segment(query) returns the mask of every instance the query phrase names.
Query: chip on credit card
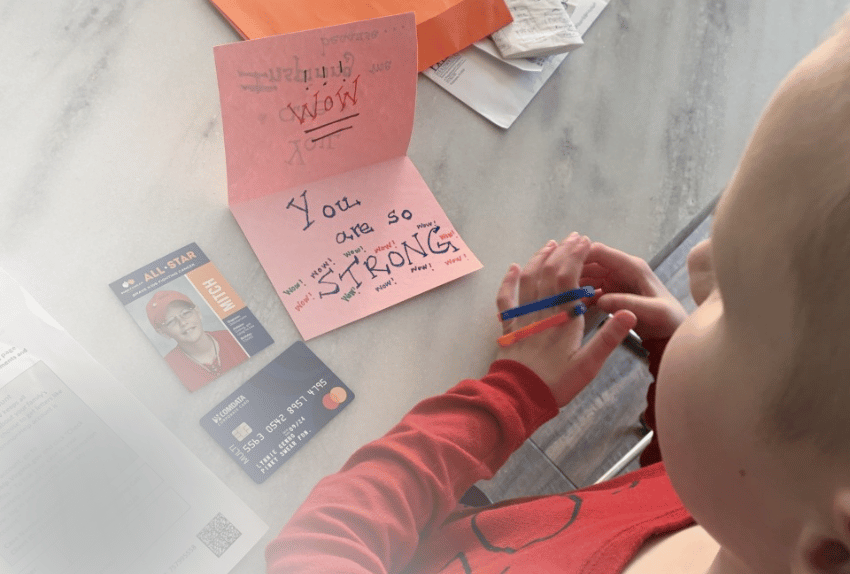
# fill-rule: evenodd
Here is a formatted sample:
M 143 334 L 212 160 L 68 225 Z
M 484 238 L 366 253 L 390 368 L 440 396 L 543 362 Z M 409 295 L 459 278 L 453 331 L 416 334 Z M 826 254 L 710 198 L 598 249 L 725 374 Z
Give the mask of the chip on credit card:
M 291 346 L 203 417 L 200 422 L 202 426 L 257 483 L 262 483 L 354 399 L 354 393 L 300 340 Z

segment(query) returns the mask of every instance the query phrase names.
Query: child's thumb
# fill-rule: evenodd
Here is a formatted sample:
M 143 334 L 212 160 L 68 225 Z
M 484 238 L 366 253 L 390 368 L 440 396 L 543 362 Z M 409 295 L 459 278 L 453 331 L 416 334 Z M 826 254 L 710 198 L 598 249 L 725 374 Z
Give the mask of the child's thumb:
M 635 315 L 627 310 L 621 310 L 614 313 L 612 317 L 601 325 L 595 334 L 576 354 L 576 358 L 582 363 L 582 367 L 585 372 L 592 373 L 591 378 L 595 377 L 598 371 L 608 357 L 626 337 L 630 329 L 634 328 L 638 321 Z
M 564 406 L 569 401 L 596 376 L 609 356 L 626 337 L 630 329 L 634 328 L 637 323 L 637 319 L 634 314 L 626 310 L 622 310 L 614 313 L 613 317 L 604 323 L 587 343 L 578 350 L 574 356 L 573 369 L 569 376 L 570 382 L 563 390 L 563 396 L 556 396 L 559 406 Z

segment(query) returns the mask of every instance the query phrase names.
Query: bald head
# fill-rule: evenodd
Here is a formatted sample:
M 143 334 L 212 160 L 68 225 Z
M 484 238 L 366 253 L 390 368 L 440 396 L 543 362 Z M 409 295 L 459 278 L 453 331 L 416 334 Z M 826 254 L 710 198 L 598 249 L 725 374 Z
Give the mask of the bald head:
M 850 19 L 844 18 L 832 35 L 793 69 L 776 91 L 765 110 L 749 142 L 739 165 L 718 207 L 718 220 L 714 231 L 715 243 L 722 244 L 717 255 L 718 277 L 728 316 L 755 328 L 762 327 L 774 347 L 787 334 L 793 309 L 800 304 L 800 290 L 807 291 L 819 277 L 803 273 L 796 255 L 817 256 L 807 244 L 811 234 L 822 229 L 826 218 L 840 216 L 834 212 L 844 200 L 850 186 Z M 822 239 L 826 242 L 842 241 L 844 233 Z M 841 262 L 817 261 L 827 269 Z
M 850 210 L 850 18 L 846 17 L 834 27 L 830 36 L 793 69 L 776 91 L 753 134 L 739 166 L 718 208 L 714 242 L 718 279 L 727 315 L 742 336 L 762 344 L 761 358 L 777 382 L 765 399 L 764 420 L 765 436 L 791 441 L 810 440 L 829 452 L 850 440 Z

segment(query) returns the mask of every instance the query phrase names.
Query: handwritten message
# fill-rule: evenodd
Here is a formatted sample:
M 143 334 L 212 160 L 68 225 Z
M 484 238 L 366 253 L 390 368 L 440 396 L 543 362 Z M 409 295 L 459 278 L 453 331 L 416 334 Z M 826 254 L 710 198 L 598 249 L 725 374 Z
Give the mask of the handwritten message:
M 217 47 L 215 53 L 223 117 L 230 207 L 304 339 L 309 339 L 383 309 L 482 267 L 458 234 L 406 154 L 413 125 L 417 69 L 414 15 L 400 15 Z
M 230 206 L 261 261 L 276 261 L 275 265 L 263 265 L 302 335 L 308 339 L 399 302 L 480 268 L 480 264 L 463 241 L 427 188 L 410 160 L 405 156 L 317 182 L 307 187 Z

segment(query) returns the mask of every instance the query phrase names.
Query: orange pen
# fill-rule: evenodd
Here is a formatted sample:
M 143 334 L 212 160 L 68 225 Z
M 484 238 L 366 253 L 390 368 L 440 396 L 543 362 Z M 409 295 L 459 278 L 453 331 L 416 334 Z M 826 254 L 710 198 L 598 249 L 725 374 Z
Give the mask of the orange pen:
M 585 313 L 588 310 L 584 303 L 579 303 L 572 309 L 571 313 L 564 311 L 557 314 L 531 324 L 518 330 L 499 337 L 498 344 L 503 347 L 507 347 L 517 341 L 541 332 L 547 329 L 564 323 L 569 320 L 570 316 L 576 317 Z

